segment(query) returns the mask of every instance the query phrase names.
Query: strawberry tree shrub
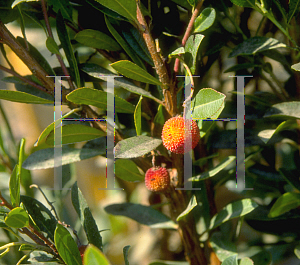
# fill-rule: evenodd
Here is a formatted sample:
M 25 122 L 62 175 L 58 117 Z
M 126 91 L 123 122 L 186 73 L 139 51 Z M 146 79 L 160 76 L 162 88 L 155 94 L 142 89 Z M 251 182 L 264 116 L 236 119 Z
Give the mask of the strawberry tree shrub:
M 1 72 L 8 74 L 2 81 L 16 85 L 14 90 L 0 89 L 0 99 L 27 104 L 64 105 L 70 108 L 42 131 L 34 146 L 26 146 L 31 152 L 25 152 L 25 138 L 17 139 L 11 131 L 15 121 L 7 119 L 7 113 L 1 105 L 0 155 L 1 182 L 0 205 L 1 242 L 0 247 L 1 264 L 113 264 L 242 264 L 278 264 L 288 258 L 293 265 L 299 262 L 299 222 L 300 218 L 299 151 L 300 86 L 299 75 L 299 1 L 210 0 L 72 0 L 0 1 Z M 126 193 L 124 201 L 91 209 L 69 166 L 76 162 L 96 156 L 107 157 L 107 189 L 115 189 L 113 194 Z M 41 188 L 32 182 L 31 171 L 56 167 L 61 172 L 61 179 L 56 180 L 56 190 L 51 186 Z M 34 27 L 40 27 L 44 33 L 44 46 L 60 65 L 55 67 L 47 61 L 35 42 L 29 42 L 26 35 Z M 134 239 L 146 227 L 150 227 L 155 236 L 147 251 Z M 32 72 L 28 75 L 17 72 L 7 52 L 9 48 Z M 128 218 L 140 225 L 128 234 L 118 226 Z M 112 254 L 106 251 L 116 238 L 125 238 L 126 243 Z M 16 36 L 9 30 L 11 23 L 21 28 L 21 36 Z M 112 224 L 99 223 L 98 215 L 109 217 Z M 70 206 L 76 211 L 77 217 L 66 218 Z M 142 190 L 147 202 L 137 195 Z M 110 239 L 104 239 L 103 233 L 110 233 Z M 115 261 L 115 256 L 122 256 L 122 261 Z M 61 202 L 69 197 L 70 205 Z

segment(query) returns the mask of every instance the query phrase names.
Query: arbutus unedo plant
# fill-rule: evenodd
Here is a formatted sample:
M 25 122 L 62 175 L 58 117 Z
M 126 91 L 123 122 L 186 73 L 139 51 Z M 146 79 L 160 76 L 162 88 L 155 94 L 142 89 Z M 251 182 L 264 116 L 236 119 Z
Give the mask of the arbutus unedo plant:
M 290 259 L 290 264 L 299 264 L 299 222 L 300 218 L 299 151 L 300 88 L 299 75 L 299 1 L 229 0 L 214 1 L 188 0 L 53 0 L 29 1 L 0 1 L 0 70 L 1 75 L 0 106 L 0 264 L 125 264 L 152 265 L 165 264 L 256 265 L 279 264 Z M 30 140 L 39 117 L 45 124 L 34 141 Z M 33 112 L 27 110 L 34 105 L 40 107 Z

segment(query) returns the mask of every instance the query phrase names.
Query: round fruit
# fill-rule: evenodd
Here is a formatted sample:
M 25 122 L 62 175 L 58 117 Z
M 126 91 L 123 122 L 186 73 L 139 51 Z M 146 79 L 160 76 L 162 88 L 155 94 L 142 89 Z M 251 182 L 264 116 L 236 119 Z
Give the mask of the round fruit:
M 148 169 L 145 175 L 145 184 L 148 190 L 155 192 L 161 192 L 166 190 L 170 185 L 170 178 L 169 173 L 167 170 L 167 169 L 160 167 L 153 167 L 149 169 Z
M 177 154 L 182 154 L 186 153 L 195 148 L 198 143 L 200 139 L 200 132 L 197 123 L 193 120 L 190 121 L 191 127 L 186 133 L 185 131 L 185 119 L 182 117 L 173 117 L 166 121 L 163 127 L 162 133 L 162 137 L 163 145 L 170 151 Z

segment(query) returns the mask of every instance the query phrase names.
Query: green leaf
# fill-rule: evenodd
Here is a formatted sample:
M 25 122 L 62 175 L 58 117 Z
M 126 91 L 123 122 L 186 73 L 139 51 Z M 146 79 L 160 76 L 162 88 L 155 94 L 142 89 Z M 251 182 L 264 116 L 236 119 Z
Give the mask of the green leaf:
M 238 64 L 231 67 L 230 67 L 224 71 L 224 73 L 233 72 L 235 72 L 240 70 L 247 69 L 255 67 L 259 67 L 260 65 L 253 63 L 241 63 L 243 64 Z
M 180 55 L 185 53 L 185 51 L 184 47 L 180 47 L 178 48 L 169 54 L 168 57 L 171 58 L 175 56 Z
M 92 245 L 89 245 L 86 250 L 85 250 L 83 259 L 84 263 L 84 264 L 99 265 L 109 265 L 111 264 L 105 256 L 99 249 Z
M 280 48 L 284 47 L 286 49 L 287 45 L 278 41 L 277 39 L 264 37 L 260 36 L 256 36 L 246 40 L 235 47 L 229 55 L 229 57 L 233 57 L 241 55 L 251 55 L 260 52 L 272 49 Z
M 214 8 L 212 8 L 208 7 L 207 9 L 206 7 L 196 19 L 194 23 L 194 33 L 198 32 L 202 32 L 204 31 L 213 25 L 214 22 L 216 17 L 216 12 Z
M 128 253 L 129 251 L 130 245 L 128 245 L 123 248 L 123 253 L 125 264 L 125 265 L 129 265 L 128 257 Z
M 75 83 L 77 87 L 80 87 L 80 76 L 78 67 L 77 63 L 72 47 L 70 40 L 70 38 L 65 24 L 63 16 L 60 10 L 57 12 L 56 23 L 57 33 L 63 49 L 65 53 L 67 59 L 70 66 L 70 74 Z
M 57 44 L 53 38 L 52 37 L 48 37 L 46 41 L 46 46 L 47 48 L 51 53 L 61 55 L 59 49 L 58 45 Z
M 250 7 L 254 8 L 255 6 L 255 0 L 231 0 L 232 3 L 238 6 L 245 7 Z
M 115 149 L 115 158 L 134 158 L 145 155 L 146 154 L 150 152 L 156 148 L 162 143 L 162 139 L 155 139 L 151 137 L 145 136 L 135 136 L 137 137 L 132 137 L 121 141 L 116 144 Z
M 294 254 L 296 255 L 299 260 L 300 258 L 300 245 L 297 245 L 294 250 Z
M 79 250 L 76 243 L 67 229 L 62 225 L 58 223 L 56 228 L 55 233 L 54 239 L 56 248 L 60 256 L 66 264 L 78 265 L 82 265 L 82 262 Z
M 28 94 L 24 92 L 15 91 L 5 90 L 0 90 L 0 99 L 8 100 L 8 101 L 24 103 L 33 104 L 53 104 L 53 101 L 48 100 L 32 95 Z
M 210 239 L 210 243 L 212 248 L 216 254 L 220 261 L 224 261 L 227 258 L 236 254 L 237 254 L 237 252 L 236 245 L 232 242 L 221 232 L 214 232 Z
M 264 117 L 281 118 L 295 118 L 299 119 L 300 117 L 300 101 L 293 101 L 291 102 L 287 102 L 279 103 L 274 105 L 265 113 Z
M 11 8 L 13 8 L 19 4 L 23 2 L 36 2 L 39 0 L 16 0 L 11 4 Z
M 111 64 L 110 66 L 123 75 L 134 80 L 140 81 L 146 83 L 157 85 L 161 85 L 161 82 L 146 71 L 137 65 L 127 60 L 121 60 Z
M 291 20 L 297 11 L 298 9 L 299 11 L 300 1 L 300 0 L 290 0 L 289 3 L 289 10 L 287 18 L 287 23 L 289 24 Z
M 138 137 L 141 133 L 141 112 L 142 112 L 141 108 L 142 98 L 143 100 L 142 96 L 141 96 L 137 105 L 136 106 L 134 113 L 134 121 L 137 135 Z
M 197 202 L 196 197 L 194 194 L 191 198 L 187 207 L 177 218 L 176 221 L 178 222 L 186 218 L 189 213 L 197 206 Z
M 25 227 L 29 225 L 29 217 L 26 211 L 20 207 L 16 207 L 9 212 L 5 219 L 5 224 L 10 227 L 17 228 L 21 228 Z
M 95 106 L 103 110 L 107 110 L 107 92 L 102 91 L 95 89 L 84 87 L 83 88 L 79 88 L 73 91 L 67 95 L 67 99 L 72 102 L 76 104 L 82 104 Z M 115 99 L 115 111 L 119 113 L 134 113 L 134 107 L 132 104 L 121 98 L 116 95 L 114 95 Z M 109 108 L 113 108 L 113 106 L 109 105 L 108 106 Z
M 154 123 L 162 125 L 164 125 L 165 122 L 164 109 L 163 105 L 160 104 L 158 107 L 158 109 L 154 119 Z
M 199 91 L 195 97 L 192 102 L 192 115 L 193 119 L 202 119 L 213 118 L 211 119 L 217 118 L 221 111 L 223 110 L 224 106 L 225 97 L 227 97 L 222 93 L 216 91 L 216 90 L 209 88 L 204 88 Z
M 64 18 L 70 20 L 68 21 L 72 21 L 72 8 L 70 2 L 67 0 L 49 0 L 48 3 L 49 5 L 53 7 L 53 9 L 57 14 L 60 11 L 63 17 Z
M 100 249 L 102 249 L 102 238 L 99 232 L 99 230 L 91 212 L 91 211 L 81 191 L 78 187 L 76 181 L 75 183 L 72 187 L 71 194 L 72 199 L 72 203 L 78 215 L 85 232 L 89 243 L 94 245 L 95 246 Z M 87 264 L 91 264 L 89 263 L 84 263 Z
M 287 169 L 283 167 L 284 168 L 279 168 L 278 170 L 280 173 L 285 179 L 289 184 L 299 191 L 300 191 L 300 185 L 299 181 L 300 169 Z
M 280 132 L 281 131 L 286 130 L 290 130 L 298 128 L 298 125 L 296 120 L 292 119 L 293 120 L 288 120 L 283 122 L 275 129 L 267 129 L 259 132 L 258 135 L 264 143 L 268 143 L 274 135 Z
M 272 257 L 269 251 L 264 250 L 260 252 L 252 256 L 251 255 L 251 260 L 253 261 L 255 265 L 270 265 L 272 260 Z
M 158 211 L 149 206 L 145 206 L 140 204 L 126 203 L 122 203 L 120 204 L 114 204 L 106 206 L 104 209 L 107 213 L 114 215 L 118 215 L 125 216 L 134 220 L 141 224 L 149 226 L 152 228 L 171 229 L 177 229 L 177 224 L 173 222 L 170 218 Z
M 278 198 L 272 207 L 268 216 L 269 217 L 271 218 L 276 217 L 291 210 L 296 208 L 300 206 L 300 195 L 299 193 L 291 192 L 287 192 Z
M 141 174 L 138 168 L 135 163 L 131 160 L 125 159 L 117 159 L 115 163 L 115 173 L 117 177 L 126 181 L 134 182 L 139 181 L 143 181 L 144 179 L 144 175 Z
M 196 7 L 195 6 L 197 2 L 197 0 L 187 0 L 192 7 Z
M 217 227 L 223 223 L 227 221 L 235 218 L 244 216 L 252 211 L 258 206 L 255 202 L 250 199 L 241 199 L 243 200 L 236 201 L 227 205 L 218 213 L 212 217 L 210 225 L 209 230 L 211 230 Z
M 137 12 L 137 4 L 135 0 L 95 0 L 104 6 L 127 18 L 131 21 L 137 22 L 136 14 Z
M 293 64 L 291 67 L 292 69 L 296 71 L 300 71 L 300 63 L 295 63 L 297 64 Z
M 60 128 L 62 129 L 61 136 L 62 144 L 70 144 L 78 142 L 86 141 L 95 139 L 106 135 L 106 133 L 98 129 L 91 127 L 79 124 L 70 124 L 68 125 L 64 125 Z M 53 130 L 51 132 L 46 139 L 46 143 L 50 145 L 54 146 L 55 135 Z
M 153 96 L 147 91 L 135 85 L 123 77 L 119 77 L 121 78 L 115 78 L 114 80 L 114 84 L 123 88 L 131 92 L 132 93 L 140 95 L 154 100 L 159 102 L 159 100 Z M 113 75 L 115 74 L 106 69 L 98 65 L 94 64 L 84 64 L 81 70 L 85 72 L 89 75 L 102 80 L 107 80 L 107 75 Z
M 221 264 L 222 265 L 238 265 L 237 258 L 237 254 L 232 256 L 231 256 L 225 259 Z
M 121 48 L 116 41 L 107 35 L 99 31 L 91 29 L 87 29 L 79 32 L 75 35 L 75 40 L 84 45 L 90 47 L 98 49 L 103 49 L 111 51 L 117 51 L 121 49 Z
M 54 148 L 45 148 L 47 149 L 42 149 L 35 152 L 30 155 L 24 162 L 22 166 L 26 169 L 31 170 L 51 168 L 55 167 L 54 166 Z M 91 149 L 85 148 L 79 149 L 73 148 L 66 146 L 62 146 L 62 165 L 64 165 L 80 161 L 86 159 L 105 154 L 107 150 L 95 149 Z
M 51 211 L 40 202 L 32 197 L 21 195 L 20 197 L 21 201 L 25 207 L 25 208 L 28 213 L 32 218 L 37 227 L 43 232 L 52 240 L 54 240 L 54 235 L 56 227 L 57 221 L 53 215 L 52 215 Z
M 184 57 L 186 62 L 190 69 L 193 75 L 194 73 L 195 75 L 196 67 L 197 55 L 199 47 L 201 43 L 204 38 L 204 35 L 200 34 L 194 34 L 196 35 L 191 35 L 188 39 L 185 46 L 185 53 Z
M 190 263 L 183 261 L 170 261 L 160 260 L 157 260 L 150 262 L 149 265 L 189 265 Z
M 11 175 L 9 185 L 10 197 L 12 205 L 15 207 L 19 206 L 20 200 L 20 182 L 19 165 L 17 164 L 14 168 L 14 169 Z
M 241 265 L 254 265 L 254 263 L 250 258 L 246 257 L 245 257 L 241 259 L 238 264 Z
M 105 16 L 105 21 L 110 32 L 115 39 L 128 55 L 132 60 L 134 62 L 141 67 L 145 69 L 146 69 L 142 61 L 138 55 L 135 52 L 121 36 L 109 20 L 109 18 Z M 114 21 L 117 23 L 116 27 L 119 28 L 119 26 L 120 26 L 118 21 Z M 112 20 L 111 18 L 110 20 Z
M 215 167 L 213 169 L 203 173 L 199 175 L 192 179 L 194 181 L 201 181 L 214 176 L 229 165 L 234 161 L 236 161 L 236 157 L 234 156 L 228 156 L 228 157 L 224 159 Z

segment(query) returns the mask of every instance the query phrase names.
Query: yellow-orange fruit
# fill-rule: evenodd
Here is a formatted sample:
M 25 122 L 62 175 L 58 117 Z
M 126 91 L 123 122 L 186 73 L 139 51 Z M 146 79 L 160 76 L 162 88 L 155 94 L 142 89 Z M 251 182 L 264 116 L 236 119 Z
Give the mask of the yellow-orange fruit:
M 163 127 L 162 133 L 162 137 L 163 145 L 170 151 L 177 154 L 182 154 L 186 153 L 195 148 L 198 143 L 200 139 L 200 131 L 196 122 L 193 120 L 190 121 L 190 129 L 185 132 L 185 119 L 182 117 L 173 117 L 166 121 Z
M 161 192 L 166 190 L 170 185 L 170 178 L 169 173 L 167 170 L 167 169 L 160 167 L 153 167 L 149 169 L 148 169 L 145 175 L 145 184 L 148 190 L 155 192 Z

